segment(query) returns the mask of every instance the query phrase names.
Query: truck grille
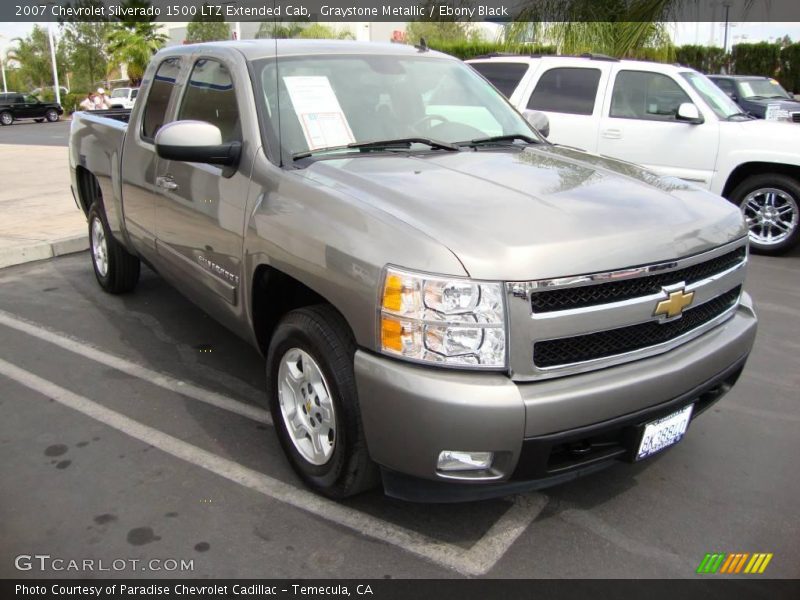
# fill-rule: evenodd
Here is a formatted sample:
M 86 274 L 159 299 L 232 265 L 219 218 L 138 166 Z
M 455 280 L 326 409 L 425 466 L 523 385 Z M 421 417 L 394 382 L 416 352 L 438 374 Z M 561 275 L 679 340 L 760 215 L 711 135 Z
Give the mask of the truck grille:
M 684 311 L 683 316 L 676 320 L 664 323 L 653 321 L 589 334 L 558 339 L 539 341 L 534 344 L 533 358 L 535 366 L 539 368 L 550 368 L 614 356 L 665 343 L 693 330 L 721 315 L 737 304 L 742 286 L 737 287 L 703 304 Z M 704 267 L 725 257 L 669 274 L 673 275 L 699 267 Z M 683 277 L 672 278 L 665 282 L 684 281 Z
M 739 264 L 746 258 L 746 247 L 741 247 L 733 251 L 705 262 L 674 271 L 621 281 L 574 287 L 540 291 L 531 294 L 531 308 L 534 313 L 540 313 L 580 308 L 611 303 L 652 294 L 659 293 L 663 287 L 682 282 L 690 284 L 725 271 Z

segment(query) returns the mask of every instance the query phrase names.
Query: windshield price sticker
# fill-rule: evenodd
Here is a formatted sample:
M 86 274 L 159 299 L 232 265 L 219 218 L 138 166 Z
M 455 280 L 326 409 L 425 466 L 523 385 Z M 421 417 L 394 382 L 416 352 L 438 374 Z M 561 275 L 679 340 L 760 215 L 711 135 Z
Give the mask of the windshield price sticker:
M 309 150 L 347 145 L 356 142 L 353 133 L 327 77 L 323 76 L 287 76 L 283 79 L 302 128 Z

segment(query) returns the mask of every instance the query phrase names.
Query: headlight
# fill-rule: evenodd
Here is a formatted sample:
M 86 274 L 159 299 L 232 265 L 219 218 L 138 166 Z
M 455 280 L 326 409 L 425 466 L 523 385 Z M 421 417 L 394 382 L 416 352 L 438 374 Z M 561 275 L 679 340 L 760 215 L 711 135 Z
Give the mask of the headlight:
M 383 352 L 416 361 L 456 366 L 497 369 L 506 367 L 506 333 L 503 288 L 501 283 L 439 277 L 413 273 L 387 267 L 383 284 L 380 320 L 380 344 Z

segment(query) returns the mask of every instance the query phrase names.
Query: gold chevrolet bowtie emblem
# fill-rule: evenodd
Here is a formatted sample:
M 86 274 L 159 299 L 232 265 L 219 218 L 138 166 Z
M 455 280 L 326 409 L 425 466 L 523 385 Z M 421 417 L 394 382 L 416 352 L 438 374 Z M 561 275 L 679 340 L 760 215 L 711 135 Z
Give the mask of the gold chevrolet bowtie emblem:
M 654 316 L 664 316 L 668 319 L 672 319 L 681 315 L 684 309 L 692 303 L 695 292 L 690 292 L 686 293 L 683 288 L 669 293 L 668 299 L 663 300 L 658 303 L 654 312 Z

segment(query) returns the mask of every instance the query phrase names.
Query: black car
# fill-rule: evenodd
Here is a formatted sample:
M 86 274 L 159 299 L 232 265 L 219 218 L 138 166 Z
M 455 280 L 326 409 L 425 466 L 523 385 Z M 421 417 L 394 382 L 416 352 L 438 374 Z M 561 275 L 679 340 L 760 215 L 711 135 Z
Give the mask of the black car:
M 768 77 L 756 76 L 710 75 L 709 78 L 746 112 L 758 118 L 765 119 L 768 105 L 778 105 L 778 109 L 787 112 L 790 120 L 800 123 L 800 103 L 791 95 L 774 79 Z
M 48 121 L 53 122 L 57 121 L 63 113 L 63 108 L 57 103 L 48 103 L 39 101 L 37 98 L 31 95 L 13 92 L 7 93 L 0 93 L 0 123 L 4 126 L 11 125 L 15 120 L 22 119 L 34 119 L 38 122 Z

